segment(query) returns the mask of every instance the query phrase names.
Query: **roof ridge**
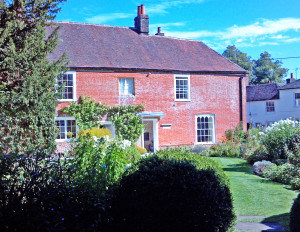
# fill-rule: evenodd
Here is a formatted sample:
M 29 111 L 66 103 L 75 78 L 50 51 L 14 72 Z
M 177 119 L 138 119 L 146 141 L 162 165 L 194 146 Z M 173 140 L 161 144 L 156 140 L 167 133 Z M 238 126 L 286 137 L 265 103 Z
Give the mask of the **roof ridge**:
M 119 26 L 115 26 L 102 24 L 88 23 L 77 22 L 61 21 L 49 21 L 52 23 L 56 23 L 71 24 L 86 25 L 92 26 L 103 27 L 109 27 L 118 28 L 131 29 L 131 27 Z

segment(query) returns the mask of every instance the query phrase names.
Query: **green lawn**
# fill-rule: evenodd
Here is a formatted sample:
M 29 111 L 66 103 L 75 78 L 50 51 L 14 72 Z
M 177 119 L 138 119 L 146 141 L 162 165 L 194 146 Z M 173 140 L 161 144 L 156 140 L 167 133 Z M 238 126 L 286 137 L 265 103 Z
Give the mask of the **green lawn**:
M 258 221 L 271 222 L 276 221 L 283 225 L 288 232 L 289 217 L 289 213 L 294 200 L 299 192 L 290 190 L 287 186 L 269 181 L 259 177 L 251 173 L 251 167 L 245 160 L 236 158 L 212 158 L 220 164 L 228 177 L 231 185 L 230 187 L 234 198 L 234 206 L 236 211 L 236 215 L 264 216 L 268 218 L 264 219 L 258 219 L 252 220 L 258 222 Z

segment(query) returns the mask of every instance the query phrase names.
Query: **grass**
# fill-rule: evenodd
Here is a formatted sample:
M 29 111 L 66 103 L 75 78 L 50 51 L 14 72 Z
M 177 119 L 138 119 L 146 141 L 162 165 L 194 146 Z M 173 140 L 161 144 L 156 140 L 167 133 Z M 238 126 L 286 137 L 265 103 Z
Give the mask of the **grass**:
M 299 192 L 290 190 L 287 186 L 264 179 L 251 173 L 251 167 L 245 160 L 236 158 L 218 158 L 213 159 L 220 164 L 230 181 L 231 189 L 233 196 L 236 215 L 265 216 L 265 219 L 252 219 L 249 221 L 258 222 L 278 222 L 285 227 L 286 231 L 289 231 L 289 213 L 294 200 L 297 196 Z

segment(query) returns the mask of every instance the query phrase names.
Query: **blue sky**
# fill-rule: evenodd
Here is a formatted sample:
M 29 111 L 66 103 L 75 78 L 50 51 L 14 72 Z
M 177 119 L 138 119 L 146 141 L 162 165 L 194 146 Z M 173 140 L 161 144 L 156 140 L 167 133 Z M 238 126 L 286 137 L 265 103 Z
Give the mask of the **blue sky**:
M 296 57 L 300 57 L 300 0 L 172 0 L 156 0 L 158 1 L 148 0 L 139 1 L 133 0 L 69 0 L 62 4 L 62 9 L 55 20 L 62 21 L 92 23 L 126 27 L 133 26 L 135 17 L 137 13 L 137 5 L 145 4 L 146 12 L 150 18 L 150 33 L 155 34 L 158 26 L 162 27 L 162 31 L 168 36 L 187 39 L 200 40 L 221 54 L 228 45 L 236 45 L 237 48 L 246 53 L 254 59 L 257 59 L 262 52 L 266 51 L 270 53 L 273 58 Z M 300 58 L 296 59 L 282 59 L 283 66 L 300 79 Z

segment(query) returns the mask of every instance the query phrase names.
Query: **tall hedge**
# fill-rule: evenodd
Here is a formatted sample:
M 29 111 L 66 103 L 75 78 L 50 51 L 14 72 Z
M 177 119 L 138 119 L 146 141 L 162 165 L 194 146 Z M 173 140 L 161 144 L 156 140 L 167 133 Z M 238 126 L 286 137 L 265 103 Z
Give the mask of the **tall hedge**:
M 299 232 L 300 230 L 300 194 L 298 194 L 298 196 L 295 200 L 291 210 L 290 217 L 290 228 L 291 232 Z

